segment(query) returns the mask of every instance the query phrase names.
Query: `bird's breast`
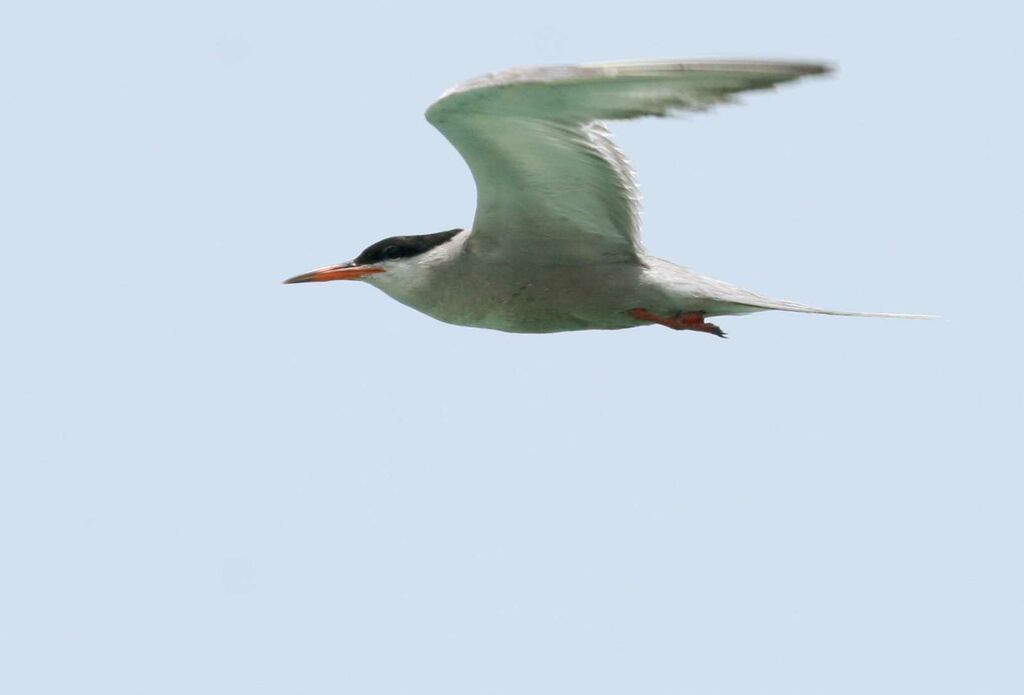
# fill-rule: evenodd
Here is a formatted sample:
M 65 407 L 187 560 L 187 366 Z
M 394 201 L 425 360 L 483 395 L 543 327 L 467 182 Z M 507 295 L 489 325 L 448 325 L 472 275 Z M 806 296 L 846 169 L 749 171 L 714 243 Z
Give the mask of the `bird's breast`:
M 543 266 L 526 263 L 467 262 L 434 269 L 414 283 L 373 283 L 397 300 L 439 320 L 454 324 L 515 332 L 537 333 L 602 328 L 622 328 L 634 326 L 637 322 L 627 313 L 644 295 L 639 268 L 620 263 L 615 264 Z

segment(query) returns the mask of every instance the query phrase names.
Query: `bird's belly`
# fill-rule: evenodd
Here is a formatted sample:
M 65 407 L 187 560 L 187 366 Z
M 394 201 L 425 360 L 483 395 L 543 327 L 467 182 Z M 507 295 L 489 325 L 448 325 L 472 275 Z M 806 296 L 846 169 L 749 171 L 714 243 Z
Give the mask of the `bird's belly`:
M 438 300 L 414 307 L 439 320 L 454 324 L 521 333 L 541 333 L 595 329 L 618 329 L 636 326 L 638 322 L 627 313 L 637 302 L 635 287 L 615 280 L 614 274 L 591 272 L 583 274 L 569 269 L 547 275 L 515 278 L 511 283 L 499 278 L 474 282 L 472 292 L 456 291 L 444 292 Z
M 692 282 L 693 273 L 669 264 L 647 265 L 657 259 L 647 259 L 647 263 L 618 263 L 583 265 L 536 265 L 509 263 L 467 263 L 432 274 L 428 283 L 415 285 L 389 282 L 386 273 L 369 279 L 395 299 L 436 319 L 453 324 L 522 333 L 542 333 L 596 329 L 623 329 L 646 324 L 630 315 L 632 309 L 643 308 L 656 314 L 667 316 L 680 312 L 703 311 L 711 315 L 718 314 Z

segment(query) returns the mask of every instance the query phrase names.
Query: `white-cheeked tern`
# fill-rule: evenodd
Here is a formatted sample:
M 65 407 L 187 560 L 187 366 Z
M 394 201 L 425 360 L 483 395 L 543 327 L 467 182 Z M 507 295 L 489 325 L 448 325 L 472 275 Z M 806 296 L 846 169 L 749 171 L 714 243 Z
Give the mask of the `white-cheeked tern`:
M 848 316 L 927 318 L 923 316 L 834 311 L 766 297 L 646 254 L 640 244 L 639 193 L 631 166 L 605 130 L 604 121 L 705 110 L 741 92 L 763 89 L 801 77 L 828 73 L 829 67 L 815 63 L 716 60 L 695 62 L 665 61 L 624 62 L 508 70 L 473 80 L 451 89 L 427 109 L 426 118 L 455 146 L 470 168 L 477 187 L 477 207 L 472 229 L 387 238 L 370 246 L 351 262 L 323 268 L 286 280 L 290 283 L 359 279 L 375 286 L 400 302 L 440 320 L 454 324 L 525 333 L 627 328 L 655 324 L 725 336 L 722 330 L 705 318 L 772 310 Z

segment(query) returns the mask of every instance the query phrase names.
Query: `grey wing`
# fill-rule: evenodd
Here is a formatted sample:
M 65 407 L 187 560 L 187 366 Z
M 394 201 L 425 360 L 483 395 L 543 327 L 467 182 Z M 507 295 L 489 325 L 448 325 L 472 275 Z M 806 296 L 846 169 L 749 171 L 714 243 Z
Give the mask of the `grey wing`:
M 766 88 L 798 77 L 828 72 L 827 66 L 814 63 L 734 61 L 658 62 L 627 62 L 511 70 L 474 79 L 448 91 L 426 111 L 426 118 L 453 144 L 470 167 L 477 187 L 477 208 L 470 242 L 477 251 L 510 256 L 523 253 L 537 262 L 549 258 L 552 262 L 631 258 L 641 252 L 639 236 L 639 193 L 629 162 L 612 141 L 601 121 L 649 116 L 667 116 L 676 111 L 705 110 L 739 92 Z

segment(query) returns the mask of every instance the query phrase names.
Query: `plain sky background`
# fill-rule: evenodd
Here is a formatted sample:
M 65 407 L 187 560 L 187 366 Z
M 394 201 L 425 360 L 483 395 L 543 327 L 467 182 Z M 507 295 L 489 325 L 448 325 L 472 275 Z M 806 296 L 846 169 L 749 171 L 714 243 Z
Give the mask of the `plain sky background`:
M 0 691 L 7 693 L 709 694 L 1024 693 L 1024 475 L 1021 471 L 1021 15 L 1004 2 L 522 2 L 19 2 L 0 10 L 0 218 L 4 339 L 0 487 Z M 767 294 L 836 308 L 941 313 L 943 321 L 909 322 L 770 314 L 721 320 L 730 340 L 653 328 L 540 336 L 511 335 L 439 324 L 358 283 L 282 287 L 284 277 L 352 257 L 376 239 L 470 225 L 475 195 L 467 168 L 421 113 L 449 85 L 507 66 L 633 58 L 726 57 L 825 58 L 841 65 L 835 79 L 805 81 L 706 115 L 614 125 L 646 192 L 645 235 L 650 252 Z

